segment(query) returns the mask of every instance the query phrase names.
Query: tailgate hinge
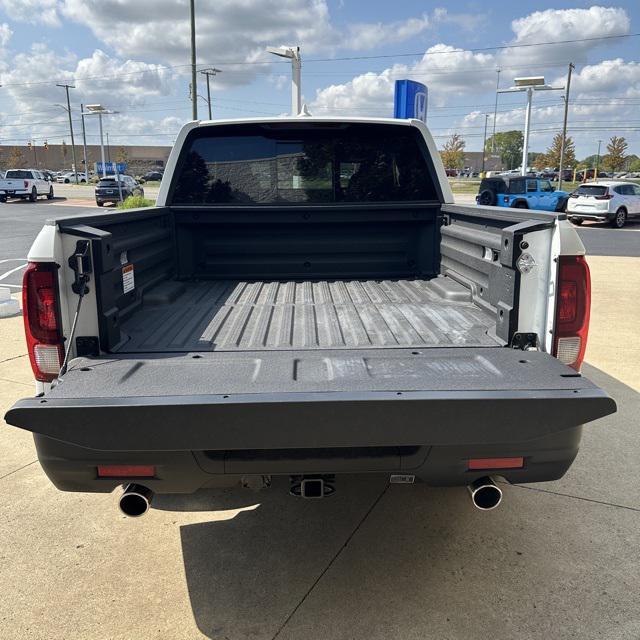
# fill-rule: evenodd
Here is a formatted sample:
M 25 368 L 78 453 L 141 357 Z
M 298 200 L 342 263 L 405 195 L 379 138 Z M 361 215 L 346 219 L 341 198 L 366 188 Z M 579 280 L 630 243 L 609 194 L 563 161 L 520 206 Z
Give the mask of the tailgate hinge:
M 90 279 L 89 275 L 92 271 L 90 251 L 91 244 L 89 240 L 77 240 L 75 252 L 68 260 L 69 267 L 75 272 L 75 280 L 72 286 L 72 291 L 78 295 L 85 295 L 89 290 L 87 284 Z
M 514 349 L 519 349 L 525 351 L 535 351 L 539 350 L 539 339 L 537 333 L 515 333 L 510 346 Z

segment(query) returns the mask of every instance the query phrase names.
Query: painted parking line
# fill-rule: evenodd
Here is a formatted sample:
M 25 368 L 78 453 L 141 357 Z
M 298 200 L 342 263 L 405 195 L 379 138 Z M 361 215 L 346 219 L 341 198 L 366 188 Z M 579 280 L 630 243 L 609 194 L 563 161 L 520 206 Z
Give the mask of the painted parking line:
M 20 265 L 1 274 L 0 275 L 0 281 L 1 281 L 8 277 L 12 274 L 25 268 L 29 264 L 25 261 L 24 264 Z
M 24 262 L 28 259 L 26 258 L 14 258 L 10 259 L 0 259 L 0 264 L 8 262 L 14 262 L 12 261 L 19 262 Z

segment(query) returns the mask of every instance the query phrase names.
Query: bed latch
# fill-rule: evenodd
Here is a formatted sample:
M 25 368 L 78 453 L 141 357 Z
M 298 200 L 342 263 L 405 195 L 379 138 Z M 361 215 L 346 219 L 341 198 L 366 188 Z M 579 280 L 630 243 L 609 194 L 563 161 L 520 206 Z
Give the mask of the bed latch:
M 525 351 L 535 351 L 539 350 L 539 339 L 537 333 L 515 333 L 512 339 L 511 346 L 514 349 L 519 349 Z

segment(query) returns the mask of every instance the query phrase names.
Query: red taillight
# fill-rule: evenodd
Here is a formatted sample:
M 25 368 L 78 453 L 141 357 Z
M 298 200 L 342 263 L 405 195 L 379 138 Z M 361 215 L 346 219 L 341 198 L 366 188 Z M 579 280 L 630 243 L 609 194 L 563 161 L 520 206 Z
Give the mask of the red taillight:
M 63 360 L 64 354 L 58 301 L 57 272 L 57 266 L 53 263 L 29 263 L 23 279 L 23 313 L 27 345 L 31 364 L 36 379 L 40 381 L 49 382 L 56 378 Z
M 579 371 L 584 358 L 587 340 L 590 312 L 590 300 L 591 296 L 589 268 L 584 256 L 560 256 L 559 265 L 553 355 L 566 364 Z
M 24 180 L 24 189 L 28 189 L 29 185 L 29 182 L 26 180 Z
M 610 193 L 608 189 L 607 189 L 603 195 L 595 196 L 596 201 L 597 200 L 609 200 L 613 198 L 613 194 Z
M 151 465 L 97 465 L 97 475 L 100 477 L 114 477 L 118 478 L 127 477 L 133 478 L 138 477 L 151 477 L 155 476 L 155 466 Z
M 509 457 L 507 458 L 486 458 L 472 459 L 468 460 L 468 470 L 480 470 L 503 469 L 507 469 L 524 468 L 524 457 Z
M 509 196 L 504 196 L 503 199 L 504 202 L 507 203 L 508 203 L 510 199 Z

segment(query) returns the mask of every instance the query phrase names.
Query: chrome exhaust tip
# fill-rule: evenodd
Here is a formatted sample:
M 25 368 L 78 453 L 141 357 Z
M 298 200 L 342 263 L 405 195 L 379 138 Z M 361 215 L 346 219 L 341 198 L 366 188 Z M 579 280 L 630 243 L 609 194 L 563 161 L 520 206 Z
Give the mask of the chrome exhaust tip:
M 119 500 L 119 507 L 122 513 L 130 517 L 140 517 L 147 513 L 150 507 L 154 495 L 152 490 L 144 486 L 136 484 L 127 484 L 124 488 Z
M 469 493 L 474 506 L 480 510 L 487 511 L 496 508 L 500 505 L 503 495 L 501 490 L 490 477 L 483 477 L 478 479 L 468 486 Z

